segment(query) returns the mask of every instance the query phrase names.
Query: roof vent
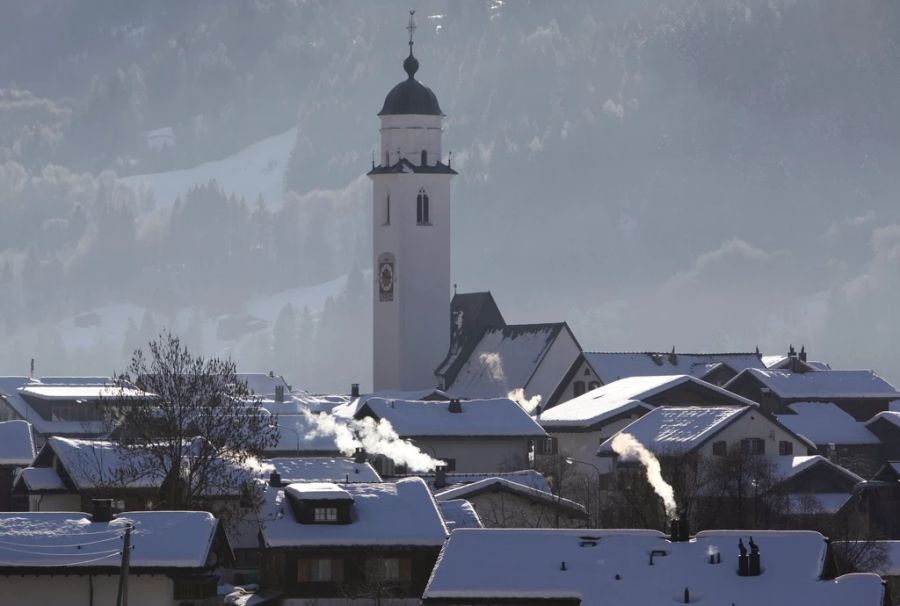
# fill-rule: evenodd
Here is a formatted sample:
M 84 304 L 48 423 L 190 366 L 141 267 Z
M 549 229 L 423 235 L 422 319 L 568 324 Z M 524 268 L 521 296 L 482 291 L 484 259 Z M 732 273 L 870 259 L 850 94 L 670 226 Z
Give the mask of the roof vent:
M 458 399 L 451 399 L 448 406 L 448 411 L 451 413 L 461 413 L 463 412 L 460 400 Z

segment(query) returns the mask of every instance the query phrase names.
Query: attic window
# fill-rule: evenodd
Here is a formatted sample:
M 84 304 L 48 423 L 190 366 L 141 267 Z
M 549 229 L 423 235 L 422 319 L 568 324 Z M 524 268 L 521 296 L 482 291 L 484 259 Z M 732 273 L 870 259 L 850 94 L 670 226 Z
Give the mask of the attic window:
M 760 438 L 746 438 L 741 440 L 741 449 L 743 454 L 748 455 L 761 455 L 765 454 L 765 441 Z
M 578 380 L 573 383 L 573 393 L 575 397 L 583 395 L 586 391 L 585 381 Z
M 783 456 L 788 455 L 793 455 L 793 443 L 789 441 L 783 440 L 779 442 L 779 454 Z
M 314 522 L 321 523 L 327 523 L 336 522 L 338 518 L 338 509 L 335 507 L 316 507 L 314 510 Z

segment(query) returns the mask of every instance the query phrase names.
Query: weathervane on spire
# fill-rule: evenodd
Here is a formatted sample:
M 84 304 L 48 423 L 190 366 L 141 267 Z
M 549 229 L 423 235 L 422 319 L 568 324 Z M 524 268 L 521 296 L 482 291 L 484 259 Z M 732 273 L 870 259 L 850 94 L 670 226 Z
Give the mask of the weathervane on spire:
M 410 17 L 409 18 L 409 22 L 406 28 L 409 33 L 409 37 L 410 55 L 412 55 L 413 40 L 414 32 L 417 27 L 415 23 L 414 16 L 415 10 L 409 10 Z

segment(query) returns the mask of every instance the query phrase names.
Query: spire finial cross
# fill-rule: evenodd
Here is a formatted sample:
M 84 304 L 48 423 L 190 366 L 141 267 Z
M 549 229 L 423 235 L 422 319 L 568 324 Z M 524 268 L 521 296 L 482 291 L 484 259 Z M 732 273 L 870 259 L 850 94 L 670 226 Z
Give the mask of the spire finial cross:
M 410 54 L 412 54 L 413 40 L 414 32 L 417 27 L 414 18 L 415 10 L 410 10 L 409 13 L 410 15 L 408 24 L 406 28 L 409 33 L 409 38 Z

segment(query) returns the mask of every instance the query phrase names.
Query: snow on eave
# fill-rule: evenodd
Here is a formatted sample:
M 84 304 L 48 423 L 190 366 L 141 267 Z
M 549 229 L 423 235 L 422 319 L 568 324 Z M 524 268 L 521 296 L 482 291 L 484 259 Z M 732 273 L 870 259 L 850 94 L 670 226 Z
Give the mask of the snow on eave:
M 822 370 L 804 373 L 794 373 L 782 370 L 748 368 L 737 375 L 725 384 L 724 388 L 729 389 L 748 375 L 770 389 L 780 398 L 796 399 L 805 398 L 812 400 L 831 399 L 900 399 L 900 393 L 891 385 L 872 370 Z M 846 389 L 846 385 L 852 382 L 853 378 L 858 383 L 862 383 L 864 387 L 874 387 L 874 390 L 861 388 L 858 384 L 855 389 Z M 874 383 L 874 386 L 866 386 L 865 383 Z
M 11 420 L 0 423 L 0 465 L 7 466 L 28 466 L 34 461 L 35 453 L 32 425 L 25 420 Z
M 567 499 L 499 477 L 492 477 L 469 484 L 452 488 L 436 493 L 434 497 L 436 501 L 443 501 L 459 499 L 463 499 L 494 490 L 501 490 L 516 494 L 530 500 L 536 500 L 553 506 L 572 510 L 586 516 L 586 510 L 584 506 L 574 501 Z

